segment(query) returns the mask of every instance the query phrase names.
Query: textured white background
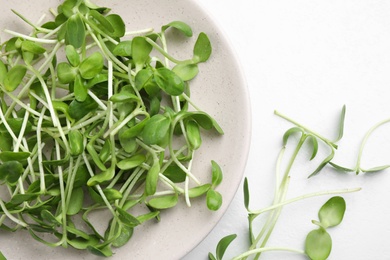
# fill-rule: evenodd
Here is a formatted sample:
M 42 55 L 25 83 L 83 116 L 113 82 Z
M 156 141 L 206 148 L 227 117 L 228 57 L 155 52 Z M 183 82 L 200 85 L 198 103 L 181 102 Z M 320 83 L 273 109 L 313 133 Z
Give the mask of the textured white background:
M 275 159 L 280 148 L 282 134 L 292 125 L 273 115 L 274 108 L 330 138 L 336 137 L 338 115 L 343 105 L 347 106 L 345 135 L 341 142 L 335 158 L 336 162 L 348 167 L 354 167 L 359 144 L 367 130 L 378 121 L 390 117 L 390 1 L 378 0 L 245 0 L 198 0 L 225 32 L 236 52 L 247 78 L 252 103 L 253 123 L 252 145 L 245 174 L 249 179 L 251 191 L 251 205 L 253 209 L 264 207 L 270 203 L 273 194 Z M 367 175 L 341 174 L 327 168 L 317 177 L 306 179 L 316 162 L 308 163 L 309 151 L 303 150 L 294 168 L 288 198 L 309 192 L 342 188 L 362 187 L 361 192 L 345 195 L 347 209 L 343 224 L 329 231 L 333 239 L 333 248 L 330 259 L 390 259 L 390 226 L 388 222 L 390 215 L 390 171 Z M 302 249 L 306 234 L 315 227 L 310 221 L 317 218 L 317 210 L 330 197 L 326 196 L 307 200 L 285 207 L 268 246 L 284 246 Z M 247 227 L 246 214 L 243 204 L 242 188 L 240 188 L 223 219 L 202 243 L 183 259 L 190 260 L 207 259 L 207 252 L 214 251 L 219 238 L 235 232 L 238 237 L 226 254 L 228 259 L 244 251 L 247 245 Z M 363 168 L 390 163 L 390 125 L 385 125 L 372 136 L 363 157 Z M 306 259 L 302 256 L 289 253 L 271 252 L 262 255 L 262 259 Z

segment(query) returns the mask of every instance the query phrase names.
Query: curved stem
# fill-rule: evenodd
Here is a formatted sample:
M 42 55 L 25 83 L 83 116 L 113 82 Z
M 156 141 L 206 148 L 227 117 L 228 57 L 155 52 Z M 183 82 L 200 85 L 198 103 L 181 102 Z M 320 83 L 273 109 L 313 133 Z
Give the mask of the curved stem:
M 233 258 L 232 260 L 237 260 L 244 259 L 249 256 L 251 255 L 258 254 L 263 252 L 272 251 L 286 251 L 299 254 L 306 255 L 304 251 L 290 248 L 280 247 L 268 247 L 266 248 L 259 248 L 248 251 L 240 255 Z
M 369 130 L 365 135 L 360 146 L 357 160 L 355 170 L 356 168 L 357 173 L 360 171 L 361 167 L 360 168 L 361 160 L 364 148 L 369 138 L 374 131 L 381 126 L 389 122 L 390 122 L 390 118 L 387 119 L 383 120 L 376 124 L 372 127 Z
M 289 174 L 291 170 L 293 164 L 301 148 L 307 137 L 307 135 L 302 135 L 286 167 L 284 175 L 281 180 L 278 186 L 275 196 L 273 204 L 277 204 L 282 203 L 287 193 L 288 186 L 289 182 Z M 262 241 L 261 248 L 265 246 L 275 226 L 282 209 L 281 207 L 275 209 L 275 211 L 271 212 L 268 217 L 266 223 L 259 234 L 253 242 L 250 248 L 251 251 L 256 248 L 258 244 Z M 281 159 L 279 156 L 278 163 L 278 169 L 281 163 Z M 255 258 L 257 260 L 260 256 L 260 251 Z M 253 219 L 256 217 L 252 218 Z
M 303 195 L 287 200 L 286 200 L 282 202 L 260 210 L 254 211 L 249 212 L 254 215 L 259 215 L 266 212 L 292 203 L 295 202 L 306 199 L 314 197 L 322 196 L 326 195 L 339 194 L 349 193 L 356 192 L 361 190 L 360 186 L 359 188 L 355 188 L 336 190 L 331 190 L 316 192 Z

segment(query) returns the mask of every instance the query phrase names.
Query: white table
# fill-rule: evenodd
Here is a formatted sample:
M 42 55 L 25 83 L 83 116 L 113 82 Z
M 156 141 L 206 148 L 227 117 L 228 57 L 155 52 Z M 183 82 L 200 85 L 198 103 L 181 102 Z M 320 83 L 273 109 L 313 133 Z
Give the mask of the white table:
M 250 179 L 252 209 L 266 207 L 272 200 L 274 180 L 275 163 L 281 144 L 282 135 L 292 125 L 272 114 L 275 108 L 333 140 L 336 136 L 339 114 L 343 104 L 347 106 L 344 138 L 340 142 L 334 161 L 348 167 L 354 167 L 359 145 L 364 135 L 372 125 L 390 116 L 390 2 L 375 0 L 346 0 L 336 1 L 304 0 L 295 1 L 287 0 L 262 1 L 256 0 L 198 0 L 226 33 L 238 55 L 247 79 L 252 102 L 253 122 L 252 144 L 245 174 Z M 343 223 L 329 231 L 333 239 L 333 248 L 330 259 L 390 259 L 390 226 L 388 222 L 390 215 L 390 178 L 389 171 L 373 174 L 342 174 L 327 167 L 317 177 L 306 179 L 318 162 L 308 162 L 310 151 L 304 148 L 293 170 L 288 198 L 311 192 L 335 189 L 362 187 L 361 192 L 345 195 L 347 209 Z M 315 227 L 310 221 L 317 218 L 318 209 L 331 196 L 324 196 L 299 202 L 285 207 L 268 245 L 273 246 L 284 246 L 302 249 L 306 234 Z M 227 212 L 217 226 L 199 246 L 186 256 L 184 260 L 206 259 L 209 251 L 214 252 L 219 239 L 228 234 L 237 233 L 238 237 L 226 254 L 228 259 L 244 251 L 247 245 L 247 224 L 241 185 Z M 384 125 L 369 139 L 362 161 L 362 167 L 368 167 L 390 163 L 390 125 Z M 289 253 L 271 252 L 262 255 L 262 259 L 306 259 L 302 256 Z

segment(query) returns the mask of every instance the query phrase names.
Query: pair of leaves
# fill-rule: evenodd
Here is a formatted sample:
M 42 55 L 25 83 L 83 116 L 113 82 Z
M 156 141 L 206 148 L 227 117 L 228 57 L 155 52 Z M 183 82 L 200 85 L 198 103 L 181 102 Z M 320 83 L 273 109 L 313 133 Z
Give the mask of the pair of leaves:
M 67 58 L 69 63 L 65 62 L 59 63 L 57 67 L 57 75 L 60 82 L 64 84 L 68 84 L 72 83 L 76 100 L 81 102 L 85 101 L 88 96 L 88 91 L 87 80 L 91 80 L 95 78 L 102 70 L 104 66 L 104 60 L 102 54 L 98 52 L 92 54 L 82 61 L 80 62 L 78 54 L 72 45 L 68 45 L 66 49 Z
M 183 80 L 173 71 L 165 67 L 161 67 L 153 70 L 150 68 L 141 69 L 137 74 L 135 80 L 137 89 L 139 90 L 144 89 L 150 96 L 154 96 L 158 94 L 161 88 L 165 93 L 173 96 L 177 96 L 183 93 L 185 88 L 185 84 Z
M 11 68 L 8 72 L 3 62 L 1 60 L 0 63 L 0 72 L 2 76 L 0 76 L 1 83 L 2 83 L 6 91 L 11 92 L 13 92 L 22 82 L 27 72 L 27 68 L 25 66 L 21 65 L 16 65 Z
M 331 150 L 331 152 L 308 177 L 312 177 L 316 175 L 328 164 L 330 164 L 335 154 L 335 149 L 337 149 L 336 143 L 343 137 L 344 131 L 344 127 L 346 110 L 346 106 L 344 105 L 341 112 L 339 121 L 338 136 L 334 141 L 330 141 L 300 125 L 289 119 L 285 117 L 288 120 L 292 122 L 297 125 L 297 126 L 290 129 L 284 134 L 283 139 L 283 145 L 286 145 L 288 140 L 290 136 L 297 133 L 301 133 L 301 139 L 303 142 L 307 139 L 311 140 L 311 145 L 313 149 L 312 155 L 310 159 L 311 160 L 315 158 L 317 154 L 319 146 L 318 145 L 318 140 L 320 140 L 326 144 Z M 276 115 L 278 113 L 275 111 Z
M 327 259 L 330 254 L 332 247 L 332 240 L 326 229 L 330 227 L 333 227 L 338 225 L 342 222 L 346 208 L 345 200 L 342 197 L 336 196 L 328 200 L 320 209 L 318 214 L 319 222 L 313 222 L 319 225 L 319 228 L 310 232 L 307 236 L 305 242 L 305 251 L 308 256 L 313 260 L 323 260 Z
M 220 167 L 215 161 L 211 161 L 212 167 L 212 181 L 210 189 L 207 192 L 206 197 L 206 201 L 208 209 L 213 211 L 217 211 L 222 205 L 222 195 L 217 191 L 214 189 L 222 182 L 223 178 L 222 171 Z
M 193 57 L 190 63 L 195 64 L 207 61 L 211 55 L 212 51 L 212 49 L 210 41 L 207 35 L 203 32 L 201 32 L 198 36 L 198 37 L 195 43 L 193 51 Z M 166 25 L 162 26 L 162 33 L 163 33 L 169 28 L 173 28 L 181 32 L 186 36 L 188 37 L 192 37 L 193 33 L 191 27 L 187 24 L 183 22 L 179 21 L 174 21 Z
M 5 181 L 12 186 L 16 184 L 19 178 L 20 178 L 24 171 L 23 165 L 18 161 L 7 161 L 0 165 L 0 180 Z

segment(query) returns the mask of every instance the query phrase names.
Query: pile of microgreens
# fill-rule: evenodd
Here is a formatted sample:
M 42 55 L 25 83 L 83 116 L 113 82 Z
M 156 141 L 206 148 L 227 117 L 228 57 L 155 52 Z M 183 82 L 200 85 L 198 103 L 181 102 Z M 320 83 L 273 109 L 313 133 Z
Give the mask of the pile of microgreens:
M 349 168 L 340 166 L 332 161 L 335 155 L 335 151 L 338 147 L 336 143 L 342 138 L 344 130 L 345 110 L 345 105 L 341 113 L 337 139 L 333 141 L 317 133 L 275 110 L 276 115 L 294 124 L 295 126 L 287 130 L 283 137 L 283 145 L 277 160 L 276 171 L 276 184 L 274 198 L 271 206 L 258 210 L 253 210 L 249 208 L 250 196 L 248 180 L 244 179 L 244 204 L 248 214 L 248 223 L 250 246 L 245 252 L 233 258 L 233 260 L 246 259 L 250 257 L 258 260 L 263 252 L 272 251 L 287 251 L 304 255 L 310 259 L 315 260 L 324 260 L 328 258 L 331 252 L 332 246 L 332 239 L 328 232 L 329 228 L 339 225 L 343 219 L 346 208 L 345 200 L 339 196 L 331 197 L 320 209 L 318 213 L 319 220 L 314 220 L 311 222 L 318 227 L 307 234 L 304 244 L 304 249 L 299 249 L 284 247 L 279 247 L 267 246 L 267 243 L 272 233 L 283 208 L 285 205 L 305 199 L 313 197 L 328 195 L 340 194 L 359 191 L 360 188 L 321 191 L 302 195 L 294 198 L 287 198 L 287 193 L 290 180 L 290 173 L 296 159 L 304 143 L 308 142 L 312 150 L 310 161 L 317 156 L 320 142 L 331 152 L 320 162 L 318 166 L 308 177 L 312 177 L 319 173 L 326 165 L 330 165 L 336 169 L 345 172 L 372 172 L 381 171 L 390 167 L 386 165 L 365 169 L 361 167 L 361 160 L 364 148 L 369 138 L 376 129 L 382 125 L 390 121 L 390 119 L 383 120 L 372 127 L 364 137 L 359 150 L 355 168 Z M 230 244 L 236 239 L 237 235 L 233 234 L 225 237 L 220 240 L 217 246 L 215 255 L 209 252 L 209 260 L 221 260 Z M 292 154 L 283 170 L 282 164 L 290 138 L 294 138 L 296 142 L 292 142 L 296 145 L 292 149 Z M 265 219 L 260 224 L 260 230 L 256 232 L 254 226 L 257 218 L 264 215 Z
M 193 56 L 186 60 L 177 60 L 168 53 L 167 30 L 175 30 L 190 38 L 194 33 L 185 22 L 175 21 L 161 27 L 160 33 L 147 29 L 134 32 L 126 32 L 125 23 L 119 15 L 110 13 L 110 8 L 96 6 L 88 0 L 65 0 L 56 10 L 50 9 L 54 19 L 42 24 L 43 17 L 37 24 L 16 12 L 12 11 L 32 28 L 31 35 L 26 35 L 6 29 L 11 38 L 1 44 L 0 55 L 0 177 L 2 194 L 0 198 L 0 227 L 4 230 L 15 231 L 21 229 L 27 230 L 33 238 L 47 245 L 87 249 L 96 255 L 112 256 L 112 247 L 121 247 L 129 241 L 135 227 L 151 219 L 159 219 L 159 211 L 176 206 L 181 195 L 190 207 L 192 198 L 206 196 L 207 207 L 211 210 L 218 210 L 222 202 L 222 195 L 215 190 L 222 180 L 222 172 L 217 163 L 212 160 L 210 183 L 203 184 L 191 170 L 195 151 L 201 146 L 203 129 L 224 133 L 216 121 L 196 106 L 190 98 L 190 82 L 198 73 L 198 64 L 208 60 L 212 51 L 209 39 L 205 33 L 199 33 L 193 49 Z M 104 219 L 94 224 L 90 217 L 92 213 L 108 210 L 110 217 L 103 232 L 99 229 Z M 143 211 L 134 209 L 139 206 Z

